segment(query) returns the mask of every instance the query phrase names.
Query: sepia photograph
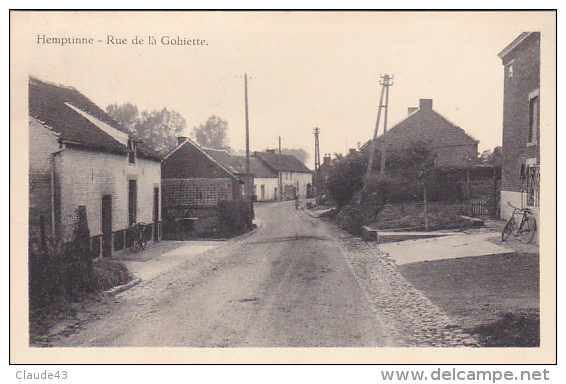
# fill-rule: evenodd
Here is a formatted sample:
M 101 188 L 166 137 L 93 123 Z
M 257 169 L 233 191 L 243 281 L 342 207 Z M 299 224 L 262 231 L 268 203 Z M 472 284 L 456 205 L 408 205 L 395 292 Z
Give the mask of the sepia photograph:
M 18 364 L 258 364 L 555 364 L 556 356 L 556 11 L 15 11 L 10 11 L 10 128 L 11 214 L 10 291 L 10 362 Z

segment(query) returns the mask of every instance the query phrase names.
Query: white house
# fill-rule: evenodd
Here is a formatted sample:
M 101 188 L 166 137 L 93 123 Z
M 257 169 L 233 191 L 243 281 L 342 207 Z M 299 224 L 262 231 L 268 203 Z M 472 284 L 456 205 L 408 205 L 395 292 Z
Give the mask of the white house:
M 266 188 L 270 188 L 269 194 L 273 190 L 274 195 L 279 199 L 282 193 L 283 199 L 287 200 L 294 199 L 297 195 L 303 199 L 312 195 L 312 171 L 307 168 L 304 164 L 292 155 L 280 155 L 273 150 L 267 150 L 263 152 L 254 152 L 252 156 L 257 159 L 268 169 L 277 176 L 274 183 L 273 178 L 264 178 Z M 260 190 L 256 190 L 259 199 L 261 192 L 261 185 Z M 278 178 L 280 178 L 282 190 L 280 191 Z M 260 183 L 260 180 L 254 182 L 256 185 Z M 269 184 L 266 180 L 269 179 Z
M 270 169 L 257 157 L 250 156 L 250 172 L 253 176 L 254 184 L 254 194 L 256 197 L 257 201 L 273 201 L 277 199 L 278 179 L 278 174 Z
M 44 223 L 46 235 L 51 238 L 67 242 L 72 236 L 77 210 L 82 205 L 86 210 L 91 239 L 91 247 L 94 255 L 108 256 L 127 247 L 132 241 L 130 226 L 136 223 L 143 222 L 147 224 L 145 231 L 148 241 L 160 240 L 161 166 L 159 155 L 140 143 L 131 139 L 117 122 L 75 88 L 49 83 L 30 76 L 29 87 L 29 150 L 30 154 L 29 177 L 29 219 L 30 237 L 32 241 L 38 237 L 40 220 Z

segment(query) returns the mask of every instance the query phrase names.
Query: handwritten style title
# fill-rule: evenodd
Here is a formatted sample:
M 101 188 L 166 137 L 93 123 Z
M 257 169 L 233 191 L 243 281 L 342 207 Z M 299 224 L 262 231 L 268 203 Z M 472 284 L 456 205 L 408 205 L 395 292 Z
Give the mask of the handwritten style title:
M 154 45 L 175 46 L 207 46 L 208 42 L 204 39 L 178 36 L 173 36 L 165 35 L 158 38 L 149 35 L 147 38 L 136 36 L 132 38 L 128 38 L 111 35 L 106 35 L 106 39 L 97 39 L 90 37 L 78 37 L 74 36 L 62 37 L 41 35 L 37 34 L 37 44 L 45 44 L 65 46 L 68 45 L 88 45 L 103 44 L 111 46 L 136 45 Z

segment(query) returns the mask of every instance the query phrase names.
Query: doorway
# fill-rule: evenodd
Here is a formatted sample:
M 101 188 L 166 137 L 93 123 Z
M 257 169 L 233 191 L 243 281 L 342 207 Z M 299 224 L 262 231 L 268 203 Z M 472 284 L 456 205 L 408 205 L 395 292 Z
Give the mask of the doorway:
M 159 188 L 155 186 L 154 190 L 154 194 L 153 215 L 154 229 L 153 234 L 153 241 L 155 242 L 159 241 Z
M 101 217 L 102 237 L 102 257 L 112 257 L 112 195 L 102 195 L 102 213 Z

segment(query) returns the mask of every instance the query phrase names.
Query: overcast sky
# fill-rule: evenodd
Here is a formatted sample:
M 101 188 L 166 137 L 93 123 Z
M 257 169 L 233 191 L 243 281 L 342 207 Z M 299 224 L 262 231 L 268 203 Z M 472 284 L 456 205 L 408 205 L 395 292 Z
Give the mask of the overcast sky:
M 305 148 L 311 155 L 308 165 L 313 166 L 314 144 L 313 127 L 320 127 L 321 153 L 343 153 L 373 137 L 380 91 L 379 74 L 395 75 L 394 85 L 390 90 L 388 127 L 406 117 L 408 107 L 418 106 L 419 98 L 433 98 L 433 108 L 480 141 L 479 151 L 501 145 L 503 74 L 503 67 L 497 54 L 523 31 L 543 31 L 543 46 L 546 31 L 551 31 L 555 15 L 542 13 L 369 13 L 218 13 L 87 13 L 41 14 L 29 21 L 22 39 L 29 52 L 29 73 L 42 79 L 75 87 L 103 108 L 110 103 L 133 103 L 141 109 L 160 109 L 165 107 L 179 111 L 188 123 L 187 134 L 213 114 L 228 120 L 230 145 L 237 150 L 245 148 L 244 89 L 243 73 L 249 74 L 249 113 L 252 151 L 275 148 L 281 135 L 284 148 Z M 55 37 L 93 37 L 97 43 L 89 46 L 37 44 L 37 34 Z M 161 36 L 206 39 L 207 46 L 183 46 L 161 45 Z M 126 45 L 105 44 L 108 35 L 129 39 Z M 136 35 L 145 40 L 145 45 L 132 45 L 131 40 Z M 147 45 L 149 35 L 156 37 L 157 46 Z

